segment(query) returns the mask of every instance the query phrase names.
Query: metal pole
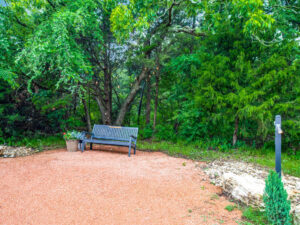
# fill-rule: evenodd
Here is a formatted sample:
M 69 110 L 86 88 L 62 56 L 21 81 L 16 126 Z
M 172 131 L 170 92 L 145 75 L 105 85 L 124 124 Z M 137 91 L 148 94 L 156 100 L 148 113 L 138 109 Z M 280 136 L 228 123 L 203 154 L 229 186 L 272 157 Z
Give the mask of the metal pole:
M 274 124 L 275 126 L 275 165 L 275 169 L 279 176 L 280 178 L 281 176 L 281 134 L 283 133 L 281 129 L 281 117 L 280 115 L 276 115 Z

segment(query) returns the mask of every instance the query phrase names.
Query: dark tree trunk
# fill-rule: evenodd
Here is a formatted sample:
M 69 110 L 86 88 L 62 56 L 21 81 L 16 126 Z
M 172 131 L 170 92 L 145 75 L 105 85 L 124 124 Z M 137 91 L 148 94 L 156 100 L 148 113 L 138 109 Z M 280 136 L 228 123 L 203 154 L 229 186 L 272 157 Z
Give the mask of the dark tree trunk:
M 73 97 L 73 113 L 75 116 L 77 105 L 77 93 L 75 93 Z
M 151 81 L 150 72 L 149 72 L 147 77 L 146 80 L 147 85 L 146 100 L 146 123 L 147 125 L 150 124 L 151 116 Z
M 102 98 L 100 97 L 102 96 L 97 95 L 99 96 L 95 96 L 96 101 L 98 105 L 99 110 L 101 113 L 102 124 L 103 122 L 104 124 L 105 113 L 105 109 Z
M 82 100 L 84 107 L 85 115 L 87 126 L 88 131 L 91 132 L 92 130 L 91 126 L 91 122 L 89 110 L 87 106 L 86 100 L 84 99 L 82 99 Z
M 104 88 L 104 114 L 102 120 L 103 120 L 103 124 L 110 125 L 112 124 L 112 91 L 111 74 L 107 71 L 103 74 L 105 75 Z
M 141 82 L 146 78 L 148 69 L 144 67 L 141 73 L 136 80 L 129 94 L 123 103 L 119 111 L 115 124 L 116 125 L 120 126 L 123 123 L 126 113 L 127 112 L 130 105 L 133 101 L 138 91 L 139 91 Z
M 235 118 L 235 127 L 233 135 L 233 146 L 235 146 L 238 138 L 237 137 L 239 122 L 239 118 L 237 115 Z
M 155 96 L 154 111 L 153 125 L 153 129 L 155 129 L 156 125 L 157 115 L 158 102 L 159 86 L 159 67 L 157 67 L 156 79 L 155 88 Z

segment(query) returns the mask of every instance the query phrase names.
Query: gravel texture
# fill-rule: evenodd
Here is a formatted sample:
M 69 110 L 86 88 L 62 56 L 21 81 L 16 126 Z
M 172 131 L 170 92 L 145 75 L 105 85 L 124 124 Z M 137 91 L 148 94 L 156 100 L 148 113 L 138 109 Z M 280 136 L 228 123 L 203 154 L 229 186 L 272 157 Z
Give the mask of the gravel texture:
M 15 158 L 0 158 L 0 224 L 11 225 L 18 225 L 37 224 L 41 225 L 74 224 L 136 225 L 140 224 L 148 225 L 219 224 L 237 224 L 241 219 L 241 212 L 236 209 L 229 213 L 225 207 L 231 203 L 223 196 L 221 188 L 210 184 L 209 180 L 200 167 L 204 164 L 184 159 L 170 157 L 162 153 L 137 152 L 137 154 L 129 158 L 126 153 L 121 153 L 102 151 L 68 152 L 64 149 L 44 152 L 25 157 Z

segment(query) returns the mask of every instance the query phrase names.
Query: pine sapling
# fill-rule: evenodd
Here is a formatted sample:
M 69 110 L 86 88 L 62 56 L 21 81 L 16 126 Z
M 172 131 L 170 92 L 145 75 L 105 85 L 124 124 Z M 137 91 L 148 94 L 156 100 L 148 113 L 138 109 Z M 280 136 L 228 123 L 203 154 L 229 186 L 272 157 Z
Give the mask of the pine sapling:
M 288 201 L 288 196 L 280 177 L 274 171 L 270 171 L 270 172 L 266 181 L 265 192 L 264 190 L 263 200 L 265 204 L 265 208 L 267 217 L 269 222 L 273 225 L 290 225 L 291 223 L 291 219 L 290 214 L 291 204 L 289 200 Z

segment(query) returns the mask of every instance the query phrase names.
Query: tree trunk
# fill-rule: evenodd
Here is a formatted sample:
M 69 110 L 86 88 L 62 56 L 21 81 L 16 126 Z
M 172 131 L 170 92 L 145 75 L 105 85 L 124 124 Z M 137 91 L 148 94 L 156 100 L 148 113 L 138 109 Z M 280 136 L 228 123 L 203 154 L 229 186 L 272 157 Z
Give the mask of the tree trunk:
M 105 72 L 104 75 L 105 80 L 104 83 L 104 114 L 102 120 L 103 120 L 103 124 L 110 125 L 112 124 L 112 91 L 111 74 L 107 71 L 103 71 Z
M 128 108 L 133 101 L 138 91 L 139 91 L 141 82 L 146 78 L 148 69 L 144 67 L 141 73 L 137 78 L 129 94 L 123 103 L 119 111 L 117 118 L 114 124 L 119 126 L 122 125 L 123 122 Z
M 102 98 L 100 96 L 96 96 L 95 98 L 98 105 L 99 110 L 101 113 L 101 117 L 103 125 L 105 122 L 105 111 L 106 113 Z
M 146 123 L 147 125 L 150 124 L 151 112 L 151 85 L 150 72 L 149 72 L 147 77 L 146 80 L 147 85 L 146 100 Z
M 156 79 L 155 88 L 155 96 L 154 111 L 153 125 L 153 129 L 155 129 L 156 125 L 157 113 L 158 102 L 159 86 L 159 67 L 157 67 Z
M 75 116 L 77 105 L 77 94 L 76 91 L 73 97 L 73 113 Z
M 238 126 L 239 124 L 239 118 L 237 115 L 235 118 L 235 127 L 233 135 L 233 146 L 235 146 L 237 141 Z
M 95 88 L 95 98 L 97 102 L 101 115 L 102 123 L 106 125 L 111 125 L 112 123 L 112 88 L 111 75 L 109 71 L 104 70 L 104 90 L 102 90 L 98 87 Z M 96 85 L 98 85 L 97 82 Z
M 90 132 L 92 131 L 91 124 L 90 114 L 88 109 L 87 104 L 84 98 L 82 100 L 84 107 L 85 115 L 87 126 L 88 131 Z

